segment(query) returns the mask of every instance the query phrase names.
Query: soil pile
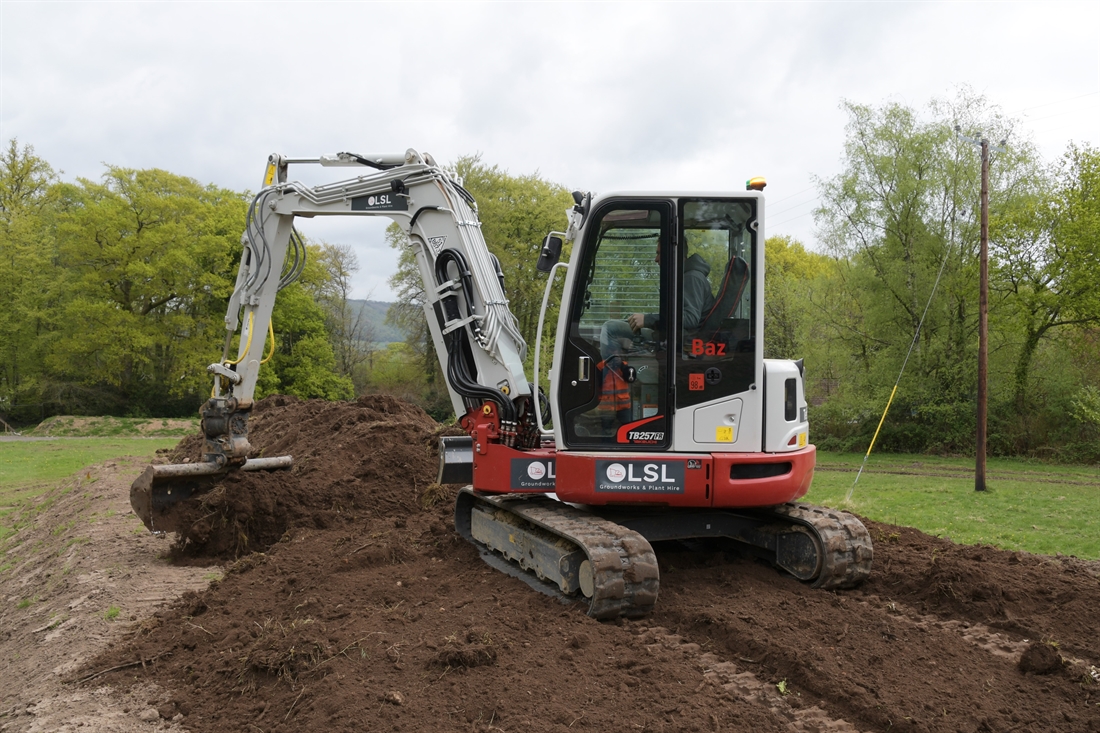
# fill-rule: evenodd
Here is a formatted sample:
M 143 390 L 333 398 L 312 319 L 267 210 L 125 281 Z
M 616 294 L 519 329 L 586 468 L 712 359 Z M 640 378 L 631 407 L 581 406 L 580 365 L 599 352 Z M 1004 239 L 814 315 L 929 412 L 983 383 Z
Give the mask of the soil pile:
M 291 529 L 324 529 L 378 517 L 406 516 L 417 511 L 421 502 L 429 501 L 437 468 L 437 437 L 447 432 L 417 406 L 386 396 L 368 396 L 354 403 L 305 402 L 293 397 L 275 396 L 257 402 L 249 427 L 254 456 L 292 455 L 295 463 L 289 471 L 234 473 L 221 479 L 197 501 L 174 506 L 173 525 L 190 527 L 178 540 L 176 552 L 178 558 L 234 558 L 253 551 L 264 551 Z M 172 463 L 202 460 L 203 442 L 198 434 L 183 441 L 165 457 Z
M 205 506 L 219 518 L 182 545 L 184 555 L 243 553 L 221 580 L 142 624 L 130 639 L 90 665 L 89 672 L 146 660 L 103 677 L 121 686 L 155 683 L 173 694 L 161 716 L 200 731 L 260 730 L 661 731 L 1100 731 L 1100 654 L 1094 610 L 1100 607 L 1100 564 L 952 544 L 908 529 L 867 522 L 876 544 L 873 575 L 859 590 L 817 592 L 716 544 L 658 545 L 662 586 L 656 612 L 641 620 L 600 623 L 585 616 L 583 607 L 545 596 L 482 563 L 475 548 L 454 535 L 450 514 L 456 487 L 433 487 L 437 426 L 415 407 L 381 397 L 338 405 L 279 398 L 260 402 L 250 439 L 262 455 L 294 454 L 296 466 L 291 472 L 234 477 Z M 1056 649 L 1057 662 L 1041 668 L 1019 660 L 1036 641 Z

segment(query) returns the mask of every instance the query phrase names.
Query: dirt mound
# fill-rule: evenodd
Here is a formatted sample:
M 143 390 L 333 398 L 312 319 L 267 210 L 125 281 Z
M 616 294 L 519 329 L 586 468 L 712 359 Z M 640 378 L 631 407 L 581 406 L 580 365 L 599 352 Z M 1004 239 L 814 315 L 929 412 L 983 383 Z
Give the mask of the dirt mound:
M 153 683 L 172 692 L 173 710 L 191 730 L 388 730 L 539 731 L 596 730 L 700 731 L 1100 731 L 1100 652 L 1089 610 L 1100 607 L 1100 565 L 957 545 L 912 530 L 867 522 L 877 545 L 871 579 L 856 591 L 816 592 L 716 543 L 660 544 L 656 549 L 662 577 L 657 611 L 642 620 L 596 623 L 581 607 L 536 593 L 523 582 L 489 568 L 450 525 L 454 487 L 434 487 L 436 427 L 425 414 L 403 403 L 376 398 L 340 406 L 278 398 L 259 405 L 251 438 L 264 455 L 294 454 L 296 470 L 225 483 L 222 496 L 208 500 L 228 529 L 212 526 L 224 549 L 266 548 L 236 560 L 223 579 L 144 623 L 131 639 L 89 665 L 90 672 L 131 664 L 102 677 L 126 686 Z M 1043 676 L 1017 668 L 1030 645 L 1055 641 L 1064 662 Z M 256 514 L 272 518 L 270 529 L 257 530 Z M 249 536 L 244 547 L 228 541 L 241 530 Z
M 1018 667 L 1023 673 L 1048 674 L 1060 670 L 1063 665 L 1063 659 L 1051 644 L 1042 642 L 1034 642 L 1022 654 Z
M 0 732 L 69 730 L 126 732 L 149 730 L 148 720 L 161 719 L 156 709 L 172 697 L 154 684 L 130 686 L 122 695 L 112 695 L 99 677 L 90 678 L 81 686 L 64 683 L 87 675 L 78 671 L 110 645 L 125 642 L 134 626 L 188 589 L 205 589 L 220 572 L 213 568 L 175 567 L 162 558 L 169 546 L 166 539 L 149 534 L 129 508 L 128 487 L 146 459 L 117 459 L 89 467 L 4 518 L 19 531 L 0 541 L 0 658 L 5 666 L 0 691 Z M 166 727 L 174 714 L 161 721 Z
M 1094 660 L 1100 660 L 1100 635 L 1080 633 L 1083 628 L 1096 628 L 1096 610 L 1100 601 L 1100 563 L 1006 551 L 987 546 L 960 545 L 907 528 L 886 525 L 864 520 L 873 535 L 876 554 L 875 571 L 863 591 L 904 602 L 921 612 L 979 623 L 1027 638 L 1049 640 L 1065 645 L 1066 651 Z
M 173 507 L 173 525 L 190 527 L 181 536 L 175 549 L 179 557 L 233 558 L 255 551 L 264 551 L 291 529 L 306 528 L 324 529 L 379 516 L 403 516 L 416 510 L 437 471 L 437 438 L 445 430 L 418 407 L 387 396 L 368 396 L 349 404 L 275 396 L 257 402 L 250 425 L 250 440 L 257 456 L 291 455 L 295 458 L 292 470 L 231 474 L 223 478 L 198 500 Z M 197 434 L 185 440 L 166 456 L 170 462 L 200 461 L 204 443 Z

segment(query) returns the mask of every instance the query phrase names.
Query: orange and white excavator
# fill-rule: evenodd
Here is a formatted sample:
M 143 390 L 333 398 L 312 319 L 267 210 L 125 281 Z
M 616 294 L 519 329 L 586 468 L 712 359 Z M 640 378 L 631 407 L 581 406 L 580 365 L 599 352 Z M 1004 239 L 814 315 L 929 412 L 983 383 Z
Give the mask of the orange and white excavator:
M 639 616 L 651 610 L 658 596 L 659 572 L 652 542 L 726 537 L 814 588 L 845 588 L 859 584 L 871 572 L 872 544 L 866 528 L 852 514 L 796 503 L 811 487 L 816 449 L 809 441 L 802 362 L 763 359 L 764 196 L 762 179 L 752 179 L 744 192 L 687 192 L 575 193 L 566 231 L 547 235 L 536 266 L 549 274 L 534 352 L 534 382 L 523 371 L 528 349 L 503 292 L 505 275 L 482 237 L 476 203 L 456 176 L 412 148 L 401 154 L 363 155 L 344 153 L 308 159 L 270 156 L 263 188 L 251 203 L 242 242 L 245 249 L 227 314 L 223 360 L 207 367 L 214 379 L 213 395 L 200 410 L 207 451 L 199 463 L 148 467 L 131 489 L 132 506 L 150 529 L 175 530 L 165 508 L 190 498 L 231 470 L 273 470 L 291 465 L 292 457 L 250 458 L 248 419 L 277 291 L 300 273 L 305 250 L 294 228 L 295 217 L 384 216 L 398 223 L 408 235 L 425 287 L 425 313 L 456 412 L 468 436 L 443 438 L 439 481 L 466 484 L 455 505 L 456 531 L 479 547 L 486 561 L 546 592 L 586 598 L 593 617 Z M 565 273 L 547 392 L 538 382 L 543 328 L 553 283 Z M 356 176 L 313 187 L 288 179 L 290 165 L 358 167 Z M 232 337 L 241 330 L 236 360 L 229 359 Z M 573 243 L 569 262 L 559 261 L 565 241 Z

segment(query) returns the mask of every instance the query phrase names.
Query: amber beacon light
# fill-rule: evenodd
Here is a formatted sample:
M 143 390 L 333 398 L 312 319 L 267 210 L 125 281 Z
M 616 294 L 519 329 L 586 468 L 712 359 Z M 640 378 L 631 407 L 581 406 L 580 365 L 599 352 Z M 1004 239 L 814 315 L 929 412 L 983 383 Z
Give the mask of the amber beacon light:
M 753 177 L 746 181 L 746 190 L 751 190 L 762 191 L 767 184 L 765 178 L 761 176 Z

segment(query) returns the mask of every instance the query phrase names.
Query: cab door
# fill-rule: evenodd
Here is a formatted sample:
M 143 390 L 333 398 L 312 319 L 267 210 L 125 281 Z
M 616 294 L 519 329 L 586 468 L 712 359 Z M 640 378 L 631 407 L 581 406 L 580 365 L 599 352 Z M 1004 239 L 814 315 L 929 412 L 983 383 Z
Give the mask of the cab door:
M 635 451 L 664 451 L 671 445 L 670 356 L 667 335 L 677 325 L 670 321 L 674 275 L 673 206 L 668 200 L 612 200 L 603 203 L 591 215 L 572 279 L 572 290 L 563 306 L 568 309 L 567 334 L 563 341 L 557 383 L 562 438 L 566 448 Z

